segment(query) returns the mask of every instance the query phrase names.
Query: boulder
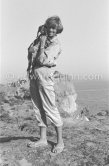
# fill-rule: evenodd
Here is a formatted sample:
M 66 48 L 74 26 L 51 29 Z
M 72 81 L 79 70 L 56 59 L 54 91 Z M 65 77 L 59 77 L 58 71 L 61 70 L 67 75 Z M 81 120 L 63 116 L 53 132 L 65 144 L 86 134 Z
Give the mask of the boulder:
M 73 114 L 77 109 L 76 98 L 76 94 L 74 95 L 68 95 L 63 98 L 61 103 L 60 103 L 62 110 L 68 113 L 69 114 Z

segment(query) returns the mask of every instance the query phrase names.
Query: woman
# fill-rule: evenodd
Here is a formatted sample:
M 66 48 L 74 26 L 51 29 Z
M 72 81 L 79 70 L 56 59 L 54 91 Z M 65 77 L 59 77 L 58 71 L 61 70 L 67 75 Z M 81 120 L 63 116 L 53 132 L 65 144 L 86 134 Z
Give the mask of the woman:
M 63 150 L 64 146 L 64 145 L 62 137 L 62 127 L 63 123 L 61 119 L 60 115 L 55 103 L 55 95 L 54 88 L 53 75 L 55 68 L 54 68 L 56 65 L 56 61 L 61 52 L 60 44 L 57 35 L 63 31 L 63 26 L 62 26 L 60 18 L 58 16 L 54 16 L 47 19 L 44 25 L 39 28 L 39 34 L 35 42 L 29 47 L 29 59 L 31 59 L 30 57 L 34 57 L 31 64 L 28 65 L 33 67 L 28 67 L 28 71 L 30 80 L 30 89 L 31 97 L 38 122 L 38 124 L 40 128 L 40 139 L 36 142 L 31 142 L 30 141 L 29 146 L 34 147 L 43 146 L 47 145 L 46 131 L 47 125 L 47 119 L 49 119 L 55 127 L 57 136 L 57 143 L 55 147 L 53 148 L 52 152 L 55 153 L 59 153 Z

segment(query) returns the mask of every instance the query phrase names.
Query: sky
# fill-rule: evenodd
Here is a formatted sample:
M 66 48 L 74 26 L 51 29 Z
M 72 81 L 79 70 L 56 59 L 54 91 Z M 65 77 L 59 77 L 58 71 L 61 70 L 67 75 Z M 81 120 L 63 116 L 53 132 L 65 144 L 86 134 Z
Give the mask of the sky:
M 66 74 L 77 75 L 100 75 L 103 79 L 108 78 L 109 74 L 109 30 L 109 1 L 107 0 L 1 0 L 1 44 L 1 54 L 0 58 L 1 62 L 1 69 L 0 82 L 4 82 L 8 80 L 14 79 L 25 76 L 28 62 L 27 59 L 27 48 L 36 37 L 38 27 L 43 24 L 47 18 L 54 15 L 58 15 L 61 19 L 64 29 L 62 33 L 58 36 L 61 42 L 62 52 L 58 60 L 56 70 Z

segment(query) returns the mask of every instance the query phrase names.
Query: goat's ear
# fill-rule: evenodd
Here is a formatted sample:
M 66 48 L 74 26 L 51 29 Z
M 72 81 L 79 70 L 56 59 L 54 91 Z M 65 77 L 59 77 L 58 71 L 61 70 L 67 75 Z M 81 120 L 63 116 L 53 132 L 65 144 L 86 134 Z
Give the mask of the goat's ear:
M 45 25 L 40 25 L 42 26 L 39 26 L 37 34 L 37 36 L 42 35 L 40 34 L 45 35 L 46 33 L 46 29 Z
M 40 32 L 44 29 L 44 25 L 40 25 L 42 26 L 39 26 L 38 31 L 39 32 Z

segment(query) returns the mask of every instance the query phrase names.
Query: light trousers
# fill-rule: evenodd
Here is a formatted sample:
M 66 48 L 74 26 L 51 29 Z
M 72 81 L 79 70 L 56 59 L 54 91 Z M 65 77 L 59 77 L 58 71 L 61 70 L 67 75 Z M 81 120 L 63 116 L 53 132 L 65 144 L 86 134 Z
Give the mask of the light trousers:
M 46 127 L 47 125 L 47 120 L 48 118 L 51 122 L 53 124 L 58 127 L 63 125 L 62 118 L 61 120 L 60 114 L 56 106 L 55 101 L 55 93 L 53 83 L 50 77 L 47 78 L 49 79 L 44 80 L 44 77 L 41 81 L 41 77 L 39 78 L 38 76 L 38 78 L 30 80 L 30 87 L 31 101 L 32 99 L 33 106 L 38 123 L 38 126 L 41 126 Z M 43 83 L 43 79 L 44 81 Z

